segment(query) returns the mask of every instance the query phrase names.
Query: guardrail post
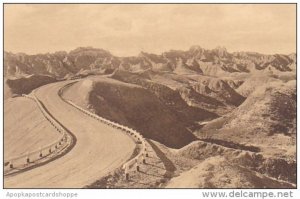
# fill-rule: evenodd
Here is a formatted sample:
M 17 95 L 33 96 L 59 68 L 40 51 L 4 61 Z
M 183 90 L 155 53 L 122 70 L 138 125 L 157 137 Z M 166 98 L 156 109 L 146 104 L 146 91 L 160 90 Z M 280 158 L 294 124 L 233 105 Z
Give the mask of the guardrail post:
M 11 169 L 14 168 L 12 160 L 9 164 L 9 166 Z
M 28 163 L 30 163 L 29 152 L 27 152 L 26 161 Z
M 125 180 L 129 181 L 127 180 L 129 180 L 129 175 L 127 166 L 126 165 L 125 172 Z
M 135 130 L 131 128 L 121 125 L 113 121 L 108 120 L 104 118 L 98 116 L 93 113 L 90 113 L 90 112 L 83 109 L 84 108 L 79 107 L 72 102 L 70 101 L 66 101 L 69 103 L 74 106 L 78 109 L 82 111 L 91 117 L 95 118 L 101 122 L 109 126 L 114 128 L 119 129 L 131 136 L 135 141 L 142 142 L 139 144 L 143 144 L 142 150 L 141 153 L 142 156 L 138 155 L 135 159 L 135 168 L 139 173 L 141 164 L 146 164 L 146 157 L 148 157 L 148 153 L 146 149 L 145 142 L 143 136 Z M 129 172 L 129 168 L 132 166 L 132 162 L 128 162 L 129 165 L 130 163 L 130 167 L 126 164 L 122 167 L 125 171 L 125 179 L 128 181 L 130 179 Z M 68 136 L 64 136 L 63 139 L 58 142 L 55 146 L 56 150 L 61 144 L 61 142 L 66 141 L 68 142 Z M 140 158 L 142 158 L 142 162 L 141 160 Z
M 138 159 L 135 159 L 136 172 L 137 170 L 139 173 L 140 169 L 138 162 Z
M 40 150 L 39 156 L 40 158 L 43 157 L 42 151 L 42 147 L 40 147 L 39 152 Z

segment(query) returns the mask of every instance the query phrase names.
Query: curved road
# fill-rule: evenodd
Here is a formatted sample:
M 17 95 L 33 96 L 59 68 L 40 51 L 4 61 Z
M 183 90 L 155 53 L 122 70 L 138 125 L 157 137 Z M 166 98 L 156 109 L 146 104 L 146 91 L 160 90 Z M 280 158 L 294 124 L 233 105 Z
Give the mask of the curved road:
M 59 89 L 69 82 L 64 82 L 52 83 L 39 88 L 36 92 L 37 97 L 41 100 L 50 113 L 63 125 L 75 135 L 77 139 L 77 143 L 71 151 L 62 157 L 45 165 L 17 175 L 4 178 L 4 188 L 81 188 L 95 181 L 109 172 L 120 166 L 129 159 L 135 147 L 134 142 L 126 135 L 118 130 L 103 124 L 81 112 L 62 100 L 57 93 Z

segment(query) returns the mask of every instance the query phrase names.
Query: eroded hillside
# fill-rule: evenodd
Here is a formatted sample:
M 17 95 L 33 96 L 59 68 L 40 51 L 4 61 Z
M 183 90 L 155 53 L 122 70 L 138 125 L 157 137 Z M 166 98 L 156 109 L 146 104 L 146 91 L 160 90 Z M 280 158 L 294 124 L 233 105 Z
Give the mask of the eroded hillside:
M 179 148 L 197 139 L 187 128 L 196 124 L 194 122 L 215 118 L 216 115 L 202 109 L 189 107 L 181 98 L 179 94 L 161 85 L 153 84 L 154 85 L 146 84 L 152 88 L 148 88 L 134 84 L 125 83 L 113 79 L 100 77 L 95 77 L 80 81 L 66 92 L 66 97 L 97 113 L 103 117 L 134 128 L 141 132 L 147 138 L 153 139 L 173 148 Z M 76 93 L 81 93 L 80 100 L 76 99 Z
M 27 55 L 23 53 L 16 54 L 9 52 L 4 52 L 4 75 L 8 77 L 14 76 L 38 74 L 39 75 L 50 75 L 61 78 L 67 75 L 75 75 L 83 70 L 99 70 L 122 69 L 128 71 L 134 72 L 146 70 L 151 70 L 157 72 L 173 72 L 177 74 L 202 74 L 212 76 L 226 76 L 235 73 L 253 73 L 259 71 L 275 71 L 286 72 L 295 70 L 296 60 L 295 54 L 285 55 L 267 55 L 249 52 L 238 52 L 230 53 L 224 48 L 219 47 L 211 50 L 204 49 L 199 46 L 192 46 L 188 51 L 176 50 L 170 50 L 159 55 L 142 52 L 137 56 L 127 57 L 116 57 L 106 50 L 89 47 L 81 47 L 71 51 L 68 53 L 64 51 L 52 53 L 32 55 Z
M 112 121 L 128 126 L 140 132 L 149 142 L 167 171 L 160 182 L 151 182 L 151 186 L 160 187 L 231 188 L 290 188 L 296 186 L 296 55 L 266 55 L 249 52 L 228 52 L 224 47 L 208 50 L 195 45 L 187 50 L 171 50 L 160 55 L 142 52 L 138 56 L 126 57 L 117 57 L 105 50 L 88 47 L 76 49 L 72 51 L 33 55 L 4 53 L 5 100 L 12 96 L 29 93 L 40 86 L 56 81 L 73 80 L 78 81 L 64 91 L 63 97 L 86 109 Z M 123 187 L 127 183 L 119 179 Z M 111 173 L 109 177 L 116 178 Z

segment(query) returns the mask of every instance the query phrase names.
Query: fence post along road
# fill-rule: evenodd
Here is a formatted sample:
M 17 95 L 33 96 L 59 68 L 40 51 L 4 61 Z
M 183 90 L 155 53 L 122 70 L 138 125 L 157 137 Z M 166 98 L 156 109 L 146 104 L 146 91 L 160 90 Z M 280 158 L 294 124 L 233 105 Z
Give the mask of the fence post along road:
M 38 98 L 35 93 L 36 89 L 29 95 L 22 95 L 22 96 L 32 100 L 36 103 L 39 109 L 45 118 L 60 134 L 59 138 L 56 141 L 45 146 L 42 146 L 32 151 L 29 151 L 25 154 L 18 156 L 9 158 L 4 161 L 4 176 L 9 176 L 17 174 L 37 167 L 45 164 L 64 155 L 72 149 L 75 145 L 77 140 L 74 134 L 67 129 L 61 124 L 49 113 L 47 109 L 44 105 Z M 62 94 L 65 89 L 77 82 L 77 80 L 67 84 L 60 88 L 57 92 L 58 96 L 65 102 L 92 118 L 102 123 L 111 127 L 119 130 L 124 133 L 132 139 L 139 146 L 138 148 L 139 150 L 137 155 L 126 162 L 121 166 L 124 171 L 125 179 L 129 180 L 130 172 L 136 171 L 140 171 L 140 166 L 147 163 L 148 151 L 147 147 L 150 147 L 144 137 L 140 133 L 133 129 L 129 127 L 122 125 L 99 116 L 89 111 L 82 108 L 71 101 L 63 98 Z
M 136 143 L 141 145 L 141 148 L 136 156 L 125 163 L 123 164 L 122 168 L 124 171 L 126 180 L 129 180 L 130 171 L 139 171 L 140 166 L 138 165 L 145 164 L 146 164 L 147 160 L 145 159 L 148 157 L 147 142 L 141 134 L 135 130 L 126 126 L 117 123 L 104 118 L 93 113 L 87 110 L 86 110 L 72 102 L 72 101 L 64 99 L 62 96 L 63 90 L 69 87 L 75 83 L 78 81 L 76 81 L 65 85 L 59 92 L 60 97 L 66 102 L 68 103 L 85 114 L 93 118 L 102 123 L 112 127 L 120 130 L 132 138 Z
M 12 157 L 4 161 L 4 176 L 15 174 L 34 168 L 42 164 L 52 160 L 57 157 L 62 155 L 69 151 L 75 145 L 75 141 L 73 136 L 59 123 L 49 113 L 44 106 L 38 99 L 35 95 L 34 90 L 31 95 L 27 95 L 23 94 L 22 96 L 32 100 L 36 103 L 39 109 L 47 121 L 54 127 L 56 131 L 60 133 L 59 138 L 55 141 L 45 146 L 42 146 L 37 149 L 30 151 L 23 155 Z

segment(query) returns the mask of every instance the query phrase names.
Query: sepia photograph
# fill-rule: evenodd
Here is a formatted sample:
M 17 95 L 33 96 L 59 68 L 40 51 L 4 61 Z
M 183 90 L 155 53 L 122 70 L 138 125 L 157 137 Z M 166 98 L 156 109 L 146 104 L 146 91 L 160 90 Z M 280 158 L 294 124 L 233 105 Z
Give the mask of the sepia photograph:
M 216 4 L 201 3 L 183 4 L 87 3 L 3 3 L 3 189 L 229 189 L 297 189 L 297 79 L 296 68 L 297 50 L 297 3 Z

